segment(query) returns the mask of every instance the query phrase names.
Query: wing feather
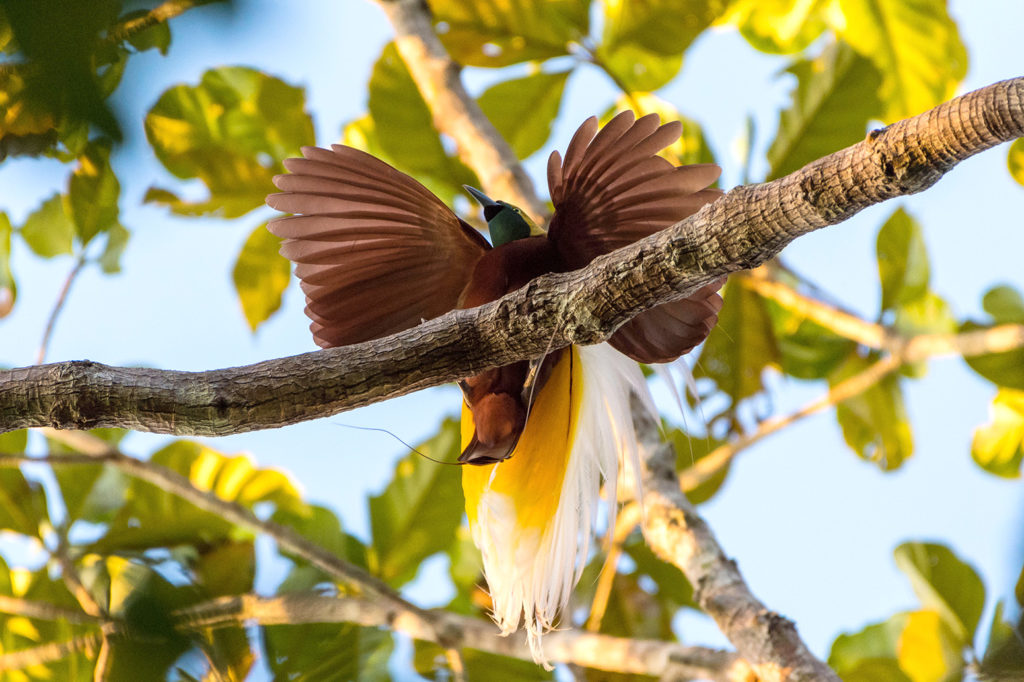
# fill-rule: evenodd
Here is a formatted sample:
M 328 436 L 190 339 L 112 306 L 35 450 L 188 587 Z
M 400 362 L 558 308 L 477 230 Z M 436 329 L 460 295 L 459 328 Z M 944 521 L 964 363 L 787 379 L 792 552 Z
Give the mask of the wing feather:
M 455 214 L 419 182 L 367 153 L 337 144 L 330 149 L 303 147 L 303 157 L 284 161 L 289 173 L 273 179 L 282 193 L 269 195 L 267 202 L 272 208 L 295 215 L 273 219 L 267 229 L 283 239 L 281 254 L 296 264 L 295 271 L 307 299 L 306 311 L 315 342 L 324 347 L 352 344 L 397 332 L 454 309 L 478 259 L 490 248 L 485 239 Z

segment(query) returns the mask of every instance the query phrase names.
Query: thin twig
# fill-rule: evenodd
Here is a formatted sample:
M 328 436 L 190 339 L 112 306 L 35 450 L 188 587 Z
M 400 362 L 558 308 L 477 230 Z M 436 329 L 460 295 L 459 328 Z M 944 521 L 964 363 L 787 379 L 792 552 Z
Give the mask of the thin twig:
M 66 526 L 62 526 L 55 529 L 58 539 L 57 546 L 54 550 L 52 555 L 57 561 L 61 568 L 61 576 L 66 586 L 87 615 L 100 620 L 106 620 L 106 610 L 94 598 L 83 584 L 73 560 L 70 556 L 69 549 L 68 530 Z
M 102 624 L 103 619 L 80 611 L 66 608 L 46 602 L 33 601 L 9 596 L 0 595 L 0 612 L 39 620 L 54 621 L 64 621 L 75 624 Z
M 641 520 L 640 505 L 635 502 L 631 502 L 620 509 L 617 515 L 615 527 L 612 532 L 606 559 L 599 574 L 589 615 L 585 627 L 588 632 L 599 632 L 608 604 L 617 572 L 617 565 L 627 538 Z
M 87 261 L 84 247 L 81 253 L 64 281 L 47 322 L 37 354 L 35 363 L 40 365 L 44 362 L 50 340 L 58 317 L 64 305 L 70 289 Z
M 23 669 L 35 665 L 40 665 L 61 660 L 76 652 L 85 652 L 87 656 L 91 658 L 95 650 L 101 645 L 103 636 L 100 632 L 81 635 L 66 641 L 49 643 L 28 649 L 18 650 L 0 654 L 0 671 L 10 671 Z

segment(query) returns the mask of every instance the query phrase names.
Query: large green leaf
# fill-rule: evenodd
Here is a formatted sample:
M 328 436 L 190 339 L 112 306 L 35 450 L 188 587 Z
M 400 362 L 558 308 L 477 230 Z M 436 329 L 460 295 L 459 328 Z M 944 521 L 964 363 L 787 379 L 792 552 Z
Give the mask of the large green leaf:
M 525 159 L 543 146 L 550 136 L 552 124 L 557 116 L 569 71 L 551 73 L 539 72 L 524 77 L 501 82 L 487 89 L 479 99 L 480 107 L 509 144 L 520 159 Z
M 145 124 L 146 134 L 158 158 L 171 173 L 182 179 L 199 178 L 211 193 L 208 200 L 193 202 L 181 199 L 166 189 L 152 188 L 147 192 L 146 201 L 167 204 L 174 212 L 186 215 L 218 214 L 228 218 L 240 216 L 262 205 L 266 194 L 273 191 L 272 176 L 283 171 L 282 159 L 297 154 L 300 146 L 314 142 L 312 122 L 306 111 L 303 89 L 256 70 L 242 67 L 223 67 L 206 71 L 198 86 L 178 85 L 166 90 L 146 116 Z
M 945 0 L 838 0 L 842 18 L 833 27 L 843 39 L 862 55 L 871 60 L 884 77 L 879 93 L 885 105 L 884 121 L 891 122 L 917 114 L 951 98 L 967 71 L 967 54 L 955 23 L 948 14 Z
M 131 482 L 125 494 L 125 503 L 111 522 L 107 533 L 92 546 L 92 550 L 101 553 L 122 550 L 142 550 L 151 548 L 212 543 L 235 537 L 247 537 L 248 533 L 233 529 L 230 523 L 218 515 L 200 509 L 171 492 L 137 479 Z M 228 456 L 195 442 L 178 440 L 154 453 L 150 462 L 163 466 L 187 478 L 196 488 L 212 492 L 222 499 L 235 502 L 250 509 L 258 503 L 267 502 L 298 514 L 305 513 L 306 507 L 287 475 L 274 469 L 258 469 L 246 455 Z
M 257 227 L 248 237 L 239 254 L 232 272 L 232 278 L 248 324 L 253 332 L 280 307 L 282 296 L 290 281 L 290 262 L 279 254 L 280 240 L 269 232 L 264 224 Z
M 464 65 L 488 67 L 499 67 L 525 61 L 542 60 L 569 54 L 570 43 L 580 41 L 589 31 L 589 0 L 432 0 L 430 4 L 437 30 L 443 43 L 455 60 Z
M 345 532 L 337 515 L 327 508 L 311 504 L 307 512 L 297 513 L 279 508 L 272 517 L 273 522 L 292 528 L 305 538 L 319 547 L 363 569 L 368 569 L 368 560 L 366 548 L 357 538 Z M 310 590 L 322 583 L 329 583 L 335 580 L 318 568 L 308 563 L 305 559 L 282 550 L 295 564 L 278 589 L 279 592 L 303 591 Z
M 1024 137 L 1015 141 L 1010 147 L 1007 160 L 1008 168 L 1011 175 L 1019 184 L 1024 185 Z
M 398 586 L 413 578 L 424 559 L 451 546 L 463 514 L 460 468 L 431 462 L 427 457 L 446 462 L 454 462 L 460 451 L 459 421 L 448 418 L 442 423 L 439 433 L 397 463 L 393 479 L 381 494 L 370 498 L 369 506 L 373 539 L 372 566 L 375 573 L 393 585 Z
M 268 625 L 262 628 L 263 641 L 266 652 L 266 662 L 276 679 L 306 682 L 347 682 L 355 680 L 362 682 L 387 682 L 392 680 L 387 665 L 394 647 L 392 636 L 388 630 L 342 624 Z
M 20 454 L 24 453 L 27 443 L 28 431 L 24 429 L 17 430 L 0 433 L 0 452 L 7 454 Z
M 877 258 L 882 291 L 881 309 L 890 310 L 924 296 L 928 289 L 930 270 L 927 251 L 920 225 L 902 208 L 897 208 L 880 229 L 877 239 Z
M 901 305 L 897 308 L 893 328 L 903 334 L 910 336 L 921 334 L 951 334 L 956 332 L 958 326 L 948 303 L 934 292 L 929 290 L 922 296 Z
M 870 625 L 856 633 L 839 635 L 833 643 L 827 664 L 846 682 L 878 682 L 882 680 L 889 682 L 912 682 L 900 668 L 897 659 L 897 650 L 899 638 L 908 620 L 908 614 L 897 614 L 886 621 Z
M 21 236 L 34 253 L 44 258 L 49 258 L 59 255 L 72 253 L 72 247 L 75 228 L 66 208 L 65 202 L 66 198 L 58 193 L 53 195 L 29 216 L 19 230 Z
M 896 469 L 913 454 L 913 439 L 903 400 L 899 377 L 890 374 L 871 387 L 856 396 L 840 402 L 836 408 L 836 416 L 847 444 L 861 457 L 874 463 L 885 471 Z M 872 359 L 853 355 L 829 377 L 830 385 L 834 386 L 844 380 L 862 372 L 872 364 Z
M 997 394 L 990 409 L 991 421 L 975 430 L 971 449 L 973 459 L 984 469 L 996 475 L 1011 478 L 1018 478 L 1021 474 L 1021 464 L 1024 457 L 1024 392 L 1011 389 L 1001 389 Z
M 120 191 L 120 184 L 110 165 L 110 144 L 90 143 L 78 160 L 78 165 L 69 179 L 68 201 L 77 236 L 84 246 L 97 234 L 116 226 L 119 213 L 118 202 Z
M 1006 622 L 1004 614 L 1005 604 L 1001 601 L 996 604 L 993 615 L 986 647 L 980 666 L 980 679 L 1024 679 L 1024 617 L 1019 618 L 1016 625 Z
M 711 378 L 718 389 L 730 398 L 732 410 L 741 401 L 763 391 L 762 374 L 765 369 L 778 363 L 779 356 L 766 303 L 763 298 L 737 282 L 730 282 L 723 293 L 724 305 L 719 314 L 719 321 L 706 340 L 694 373 L 695 378 Z
M 447 154 L 433 122 L 433 117 L 393 43 L 389 43 L 375 64 L 369 83 L 368 105 L 372 126 L 361 131 L 365 137 L 372 131 L 372 140 L 366 140 L 367 146 L 358 145 L 359 139 L 346 130 L 346 144 L 353 144 L 388 161 L 398 168 L 414 176 L 432 189 L 439 189 L 438 196 L 449 202 L 455 194 L 461 192 L 461 184 L 477 184 L 474 174 L 460 162 Z M 374 152 L 370 142 L 380 148 L 380 155 Z M 434 180 L 433 185 L 427 182 L 427 178 Z
M 903 543 L 894 552 L 895 560 L 898 567 L 908 578 L 914 591 L 924 607 L 937 613 L 963 646 L 972 643 L 984 606 L 985 596 L 984 585 L 974 569 L 960 559 L 946 546 L 930 543 Z
M 43 538 L 44 530 L 40 525 L 49 524 L 45 492 L 38 482 L 28 480 L 17 467 L 0 467 L 0 530 L 8 530 L 35 538 Z
M 998 324 L 1007 324 L 1011 323 L 1024 324 L 1024 299 L 1018 291 L 1009 285 L 998 285 L 985 293 L 982 302 L 983 308 L 993 319 Z
M 812 43 L 826 28 L 824 14 L 828 6 L 828 0 L 735 0 L 729 7 L 728 20 L 736 26 L 747 41 L 758 50 L 778 54 L 789 54 L 802 51 Z
M 724 0 L 603 0 L 604 14 L 602 48 L 612 54 L 620 47 L 627 44 L 640 47 L 654 54 L 664 56 L 680 56 L 699 34 L 709 27 L 723 12 L 729 3 Z
M 870 61 L 860 56 L 843 42 L 832 43 L 819 57 L 812 60 L 800 60 L 786 70 L 797 78 L 790 107 L 781 112 L 777 135 L 766 155 L 771 167 L 769 179 L 778 178 L 801 168 L 810 162 L 863 139 L 868 121 L 881 115 L 881 106 L 876 92 L 882 77 Z
M 10 267 L 11 239 L 13 228 L 6 213 L 0 211 L 0 319 L 11 313 L 17 297 L 17 285 Z
M 653 52 L 639 45 L 627 42 L 619 45 L 612 50 L 601 44 L 593 55 L 593 61 L 597 66 L 605 71 L 620 90 L 626 93 L 655 91 L 669 83 L 678 73 L 682 65 L 682 54 L 664 55 Z

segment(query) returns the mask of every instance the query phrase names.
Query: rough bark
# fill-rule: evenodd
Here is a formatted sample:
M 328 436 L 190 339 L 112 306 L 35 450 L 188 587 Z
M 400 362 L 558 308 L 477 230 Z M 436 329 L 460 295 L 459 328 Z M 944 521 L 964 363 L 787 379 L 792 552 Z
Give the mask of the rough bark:
M 866 140 L 814 162 L 789 176 L 764 184 L 739 187 L 695 215 L 658 234 L 600 259 L 579 271 L 542 277 L 500 300 L 476 309 L 453 312 L 385 339 L 234 368 L 195 373 L 137 368 L 118 368 L 85 361 L 59 363 L 0 372 L 0 431 L 29 427 L 83 428 L 114 426 L 161 433 L 219 435 L 277 427 L 333 414 L 457 379 L 568 345 L 598 343 L 638 312 L 685 295 L 720 276 L 765 262 L 798 236 L 845 220 L 874 203 L 927 189 L 957 163 L 992 146 L 1024 135 L 1024 78 L 1014 78 L 971 92 L 922 114 L 871 133 Z

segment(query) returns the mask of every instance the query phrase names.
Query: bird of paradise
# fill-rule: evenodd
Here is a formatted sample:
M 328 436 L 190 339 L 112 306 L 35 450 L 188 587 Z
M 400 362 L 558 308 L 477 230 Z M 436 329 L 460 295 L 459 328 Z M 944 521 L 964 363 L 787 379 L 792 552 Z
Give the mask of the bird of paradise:
M 270 221 L 269 231 L 284 239 L 280 252 L 293 262 L 305 296 L 314 340 L 322 347 L 348 345 L 393 334 L 455 309 L 474 307 L 499 298 L 543 274 L 579 269 L 595 258 L 675 224 L 722 194 L 709 186 L 721 172 L 713 163 L 677 167 L 656 154 L 680 138 L 680 122 L 661 124 L 656 114 L 637 119 L 627 110 L 598 130 L 597 118 L 586 119 L 569 143 L 564 161 L 557 151 L 549 157 L 547 176 L 554 212 L 545 234 L 520 208 L 466 188 L 482 205 L 491 244 L 420 183 L 369 154 L 341 145 L 302 148 L 303 157 L 284 161 L 290 173 L 274 178 L 281 193 L 268 196 L 269 206 L 294 215 Z M 496 622 L 506 635 L 524 624 L 535 660 L 545 663 L 540 635 L 552 628 L 579 578 L 588 553 L 602 480 L 608 490 L 610 522 L 614 521 L 617 473 L 621 461 L 637 453 L 629 396 L 635 393 L 652 412 L 653 405 L 638 363 L 670 363 L 702 342 L 715 324 L 722 302 L 717 281 L 684 299 L 651 308 L 618 329 L 605 344 L 556 350 L 545 357 L 493 369 L 459 382 L 463 392 L 462 447 L 463 489 L 472 536 L 481 553 Z

